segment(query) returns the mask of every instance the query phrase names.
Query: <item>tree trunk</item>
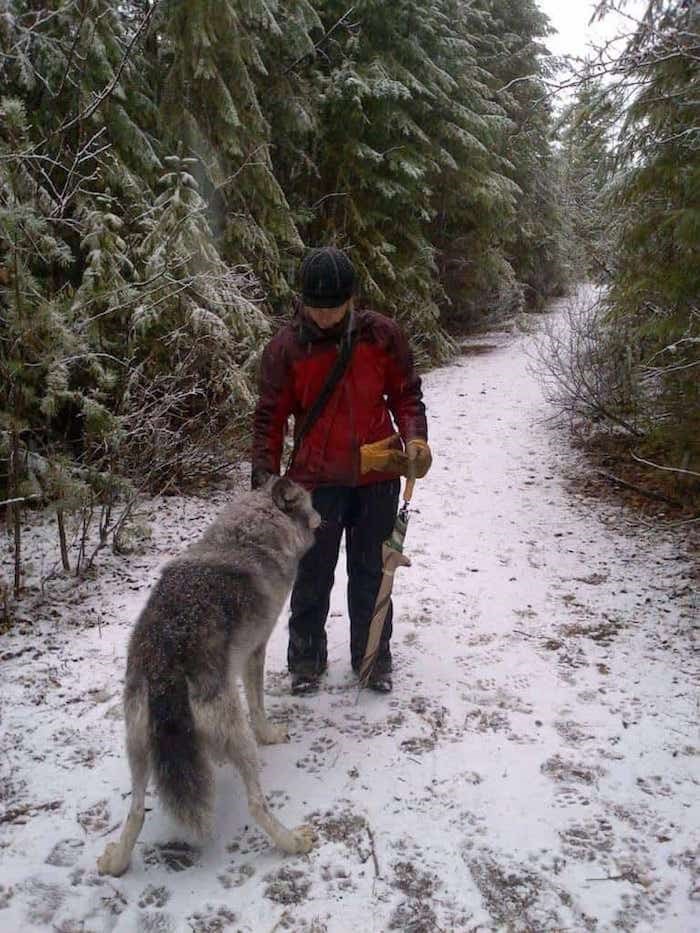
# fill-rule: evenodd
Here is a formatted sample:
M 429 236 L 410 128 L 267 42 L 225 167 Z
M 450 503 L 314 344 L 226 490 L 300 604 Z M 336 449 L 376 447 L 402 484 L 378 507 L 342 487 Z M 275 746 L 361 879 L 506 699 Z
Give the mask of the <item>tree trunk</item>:
M 2 628 L 5 630 L 9 628 L 10 621 L 9 600 L 9 588 L 5 583 L 4 579 L 0 579 L 0 596 L 2 603 Z
M 70 572 L 71 569 L 69 559 L 65 526 L 65 518 L 63 510 L 59 509 L 57 512 L 57 519 L 61 558 L 63 568 L 66 572 Z
M 21 567 L 21 502 L 17 501 L 10 506 L 10 511 L 14 534 L 14 592 L 15 598 L 19 596 L 21 589 L 22 572 Z M 9 470 L 9 478 L 10 498 L 19 499 L 19 434 L 13 430 L 12 437 Z

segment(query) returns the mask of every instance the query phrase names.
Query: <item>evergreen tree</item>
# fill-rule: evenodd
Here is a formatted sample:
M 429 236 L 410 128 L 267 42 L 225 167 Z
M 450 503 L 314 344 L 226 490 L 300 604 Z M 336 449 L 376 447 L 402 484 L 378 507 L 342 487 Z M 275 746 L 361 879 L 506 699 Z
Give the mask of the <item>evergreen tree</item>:
M 270 327 L 256 300 L 257 285 L 251 276 L 230 269 L 219 256 L 206 216 L 207 209 L 191 171 L 198 163 L 196 159 L 173 156 L 164 158 L 168 169 L 159 182 L 163 189 L 145 223 L 143 242 L 139 251 L 146 284 L 131 317 L 128 379 L 120 408 L 124 440 L 120 446 L 120 457 L 128 472 L 145 473 L 149 487 L 178 486 L 214 471 L 231 460 L 231 450 L 249 417 L 253 399 L 252 385 L 258 353 Z
M 535 37 L 545 29 L 531 2 L 516 10 L 505 0 L 401 0 L 390 8 L 380 0 L 362 0 L 350 7 L 337 0 L 201 0 L 49 2 L 2 0 L 0 76 L 7 99 L 0 134 L 0 304 L 13 336 L 2 349 L 5 372 L 20 370 L 21 403 L 3 396 L 3 415 L 21 410 L 22 444 L 46 455 L 66 455 L 82 469 L 136 471 L 151 462 L 156 483 L 166 476 L 168 457 L 181 478 L 192 471 L 198 448 L 210 451 L 248 418 L 254 363 L 267 331 L 265 308 L 287 308 L 303 245 L 335 242 L 351 251 L 368 303 L 403 320 L 423 363 L 448 357 L 453 347 L 442 326 L 479 310 L 512 304 L 517 275 L 537 284 L 553 251 L 543 232 L 555 235 L 541 187 L 548 154 L 548 113 L 521 79 L 541 66 Z M 527 146 L 512 144 L 526 126 Z
M 327 34 L 313 80 L 322 105 L 305 177 L 298 180 L 296 203 L 315 211 L 305 231 L 312 243 L 333 240 L 350 249 L 359 271 L 365 296 L 373 305 L 404 320 L 425 357 L 442 358 L 451 351 L 439 322 L 439 307 L 446 299 L 439 278 L 433 225 L 442 202 L 436 192 L 438 180 L 449 186 L 447 173 L 456 171 L 467 155 L 473 157 L 472 178 L 486 173 L 477 162 L 488 162 L 486 142 L 490 131 L 482 114 L 489 110 L 477 81 L 457 77 L 450 70 L 463 63 L 455 47 L 461 40 L 449 20 L 456 9 L 455 4 L 404 0 L 388 16 L 385 3 L 367 0 L 352 7 L 352 21 L 343 21 L 347 10 L 339 3 L 315 4 Z M 469 175 L 462 176 L 462 191 Z
M 411 309 L 415 330 L 435 333 L 438 314 L 433 251 L 424 231 L 433 214 L 427 182 L 432 144 L 420 123 L 432 88 L 438 90 L 437 68 L 433 66 L 422 43 L 436 28 L 436 17 L 422 0 L 402 0 L 388 17 L 385 5 L 377 0 L 366 0 L 353 8 L 353 25 L 337 30 L 324 47 L 325 57 L 318 83 L 322 104 L 320 127 L 310 154 L 319 176 L 314 195 L 321 201 L 308 233 L 315 243 L 333 239 L 350 249 L 361 278 L 365 297 L 376 306 L 396 315 Z M 340 2 L 316 4 L 326 30 L 330 30 L 347 10 Z
M 33 179 L 22 160 L 15 155 L 26 147 L 29 129 L 26 112 L 22 101 L 6 98 L 1 101 L 0 158 L 4 167 L 0 182 L 0 260 L 2 272 L 0 298 L 2 310 L 2 340 L 0 344 L 0 408 L 2 412 L 2 428 L 16 438 L 28 438 L 45 420 L 46 415 L 54 415 L 63 397 L 71 394 L 69 385 L 70 371 L 65 359 L 84 348 L 77 346 L 66 324 L 66 312 L 59 299 L 47 300 L 41 285 L 41 276 L 56 267 L 64 267 L 72 261 L 69 247 L 51 230 L 40 204 L 43 192 L 37 192 Z
M 493 43 L 493 23 L 484 4 L 466 4 L 456 1 L 443 5 L 450 32 L 444 48 L 445 68 L 455 79 L 455 88 L 448 98 L 432 109 L 434 121 L 430 136 L 439 142 L 441 158 L 436 165 L 433 183 L 437 213 L 433 227 L 433 238 L 439 249 L 440 276 L 451 302 L 443 317 L 450 324 L 471 323 L 494 311 L 501 314 L 517 305 L 519 293 L 513 270 L 505 255 L 503 232 L 513 221 L 519 189 L 507 175 L 507 164 L 499 154 L 511 124 L 493 92 L 496 80 L 489 70 L 488 51 Z
M 287 198 L 291 219 L 302 237 L 314 218 L 316 209 L 318 173 L 312 158 L 314 139 L 320 128 L 322 108 L 319 90 L 316 41 L 323 42 L 323 26 L 311 0 L 290 0 L 276 7 L 275 15 L 279 28 L 259 35 L 260 53 L 265 63 L 265 72 L 257 71 L 254 76 L 260 106 L 270 129 L 270 154 L 274 173 Z M 295 279 L 299 258 L 298 249 L 281 251 L 279 258 L 281 271 L 292 288 L 297 284 Z M 289 309 L 288 293 L 271 296 L 274 309 Z
M 0 286 L 0 305 L 9 302 L 17 332 L 3 365 L 20 376 L 9 384 L 2 408 L 10 419 L 20 411 L 23 443 L 47 457 L 63 449 L 84 468 L 110 469 L 143 467 L 119 425 L 128 420 L 129 438 L 146 435 L 148 412 L 131 406 L 129 392 L 139 380 L 130 367 L 155 359 L 167 371 L 170 349 L 157 328 L 149 332 L 150 349 L 134 338 L 133 322 L 152 316 L 166 322 L 182 311 L 181 331 L 198 340 L 207 322 L 219 333 L 212 359 L 212 373 L 225 353 L 231 366 L 209 393 L 204 382 L 197 387 L 202 397 L 228 398 L 237 411 L 251 404 L 252 367 L 264 327 L 264 316 L 242 296 L 253 288 L 248 272 L 225 268 L 203 215 L 207 209 L 194 190 L 188 196 L 183 171 L 165 176 L 179 179 L 170 199 L 153 195 L 168 135 L 159 113 L 158 33 L 147 31 L 151 6 L 135 1 L 116 8 L 100 0 L 84 4 L 56 4 L 47 16 L 29 16 L 32 5 L 24 0 L 12 0 L 0 40 L 11 54 L 2 59 L 2 79 L 17 95 L 5 102 L 0 138 L 4 153 L 0 165 Z M 190 415 L 185 405 L 169 421 L 174 433 Z M 23 347 L 20 362 L 11 362 L 17 347 Z M 183 300 L 198 293 L 199 305 Z M 222 309 L 219 321 L 211 308 Z M 175 378 L 169 388 L 179 391 Z
M 560 292 L 564 285 L 564 258 L 562 254 L 562 225 L 558 202 L 558 189 L 551 142 L 551 109 L 544 79 L 547 75 L 546 48 L 539 40 L 546 37 L 551 30 L 548 20 L 533 0 L 523 0 L 516 4 L 506 0 L 488 0 L 488 10 L 492 19 L 492 31 L 486 60 L 492 62 L 491 69 L 497 80 L 494 90 L 512 125 L 501 151 L 509 176 L 519 188 L 514 219 L 507 232 L 509 257 L 517 277 L 526 287 L 526 300 L 529 306 L 539 307 L 547 296 Z
M 697 54 L 700 14 L 697 5 L 680 0 L 649 0 L 638 28 L 622 56 L 618 69 L 626 78 L 618 90 L 626 104 L 609 204 L 620 216 L 616 231 L 609 301 L 614 316 L 633 327 L 646 378 L 651 435 L 648 443 L 679 467 L 700 473 L 700 303 L 700 265 L 697 260 L 700 235 L 700 160 L 698 156 L 697 100 L 700 93 L 700 67 Z
M 49 290 L 45 282 L 61 277 L 74 260 L 69 246 L 52 228 L 45 213 L 52 202 L 51 194 L 39 186 L 23 160 L 15 155 L 26 148 L 29 128 L 23 103 L 6 98 L 1 104 L 6 127 L 0 136 L 0 155 L 13 154 L 3 162 L 5 170 L 0 181 L 0 254 L 4 268 L 2 298 L 6 339 L 3 344 L 3 367 L 7 375 L 0 407 L 26 438 L 28 446 L 50 456 L 58 444 L 68 444 L 75 456 L 87 457 L 86 445 L 100 446 L 113 425 L 106 403 L 112 380 L 102 355 L 89 340 L 70 303 L 71 288 Z M 83 422 L 80 434 L 76 434 L 76 420 Z
M 62 452 L 67 452 L 84 467 L 102 468 L 116 423 L 113 392 L 125 345 L 124 316 L 116 319 L 113 310 L 129 298 L 126 279 L 132 271 L 119 230 L 123 220 L 106 207 L 111 202 L 110 184 L 122 201 L 121 210 L 134 203 L 143 208 L 148 194 L 148 173 L 158 164 L 150 142 L 128 113 L 135 99 L 133 63 L 123 57 L 128 35 L 123 21 L 110 5 L 98 0 L 88 4 L 55 4 L 48 15 L 36 15 L 32 3 L 16 0 L 5 20 L 3 41 L 13 54 L 4 59 L 3 79 L 16 95 L 5 102 L 6 123 L 2 143 L 5 157 L 0 164 L 3 215 L 0 248 L 12 270 L 8 274 L 7 305 L 28 330 L 21 343 L 33 358 L 18 366 L 13 386 L 17 399 L 8 401 L 9 412 L 23 411 L 24 444 L 49 464 Z
M 30 0 L 11 0 L 12 44 L 13 55 L 8 56 L 5 77 L 31 113 L 32 139 L 37 153 L 53 159 L 46 171 L 47 179 L 73 210 L 78 183 L 89 178 L 93 191 L 102 184 L 117 186 L 154 181 L 159 169 L 156 140 L 155 109 L 146 89 L 139 86 L 141 46 L 131 47 L 129 29 L 122 10 L 105 0 L 91 0 L 85 3 L 54 3 L 38 5 Z M 69 157 L 79 155 L 78 166 Z
M 85 231 L 80 245 L 85 265 L 81 282 L 74 294 L 72 312 L 80 322 L 81 329 L 93 338 L 93 342 L 102 352 L 121 353 L 124 345 L 130 310 L 136 296 L 132 283 L 134 268 L 127 245 L 122 236 L 124 221 L 112 211 L 118 207 L 114 199 L 108 195 L 95 197 L 94 206 L 85 210 L 82 219 Z
M 70 289 L 47 288 L 47 284 L 61 279 L 72 262 L 72 250 L 50 222 L 49 208 L 59 209 L 51 193 L 36 182 L 26 156 L 31 131 L 23 102 L 7 97 L 0 102 L 0 339 L 0 460 L 5 468 L 0 471 L 0 493 L 14 502 L 11 509 L 14 530 L 15 590 L 18 594 L 22 583 L 21 504 L 43 496 L 53 501 L 57 514 L 63 566 L 68 569 L 63 507 L 75 506 L 85 487 L 84 480 L 65 469 L 66 454 L 83 464 L 98 461 L 116 423 L 105 402 L 111 384 L 108 371 L 76 323 L 70 304 Z
M 199 159 L 197 170 L 202 191 L 212 208 L 211 218 L 223 240 L 222 253 L 231 264 L 247 262 L 275 295 L 289 294 L 284 278 L 280 275 L 281 255 L 290 249 L 300 254 L 302 245 L 283 192 L 275 176 L 270 157 L 270 128 L 260 107 L 254 77 L 266 78 L 268 68 L 260 56 L 261 36 L 278 36 L 280 31 L 273 12 L 276 4 L 258 0 L 168 0 L 162 7 L 160 26 L 164 35 L 160 55 L 162 77 L 161 95 L 164 124 L 171 140 L 182 140 L 186 153 Z
M 558 122 L 558 137 L 560 145 L 558 160 L 561 177 L 561 208 L 564 222 L 568 227 L 566 239 L 569 245 L 569 255 L 574 268 L 572 274 L 578 277 L 590 275 L 598 277 L 605 274 L 610 262 L 611 243 L 608 234 L 611 227 L 604 203 L 605 193 L 612 169 L 611 108 L 606 90 L 599 80 L 588 78 L 577 88 L 573 101 L 563 110 Z

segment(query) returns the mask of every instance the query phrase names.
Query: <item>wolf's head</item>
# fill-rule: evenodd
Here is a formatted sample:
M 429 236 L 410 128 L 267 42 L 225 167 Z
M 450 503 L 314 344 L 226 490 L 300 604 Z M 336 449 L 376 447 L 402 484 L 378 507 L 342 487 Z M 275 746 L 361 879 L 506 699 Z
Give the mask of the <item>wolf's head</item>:
M 310 494 L 301 486 L 286 478 L 282 477 L 270 480 L 270 493 L 276 506 L 293 520 L 304 528 L 313 531 L 320 525 L 321 521 L 320 517 L 313 507 Z

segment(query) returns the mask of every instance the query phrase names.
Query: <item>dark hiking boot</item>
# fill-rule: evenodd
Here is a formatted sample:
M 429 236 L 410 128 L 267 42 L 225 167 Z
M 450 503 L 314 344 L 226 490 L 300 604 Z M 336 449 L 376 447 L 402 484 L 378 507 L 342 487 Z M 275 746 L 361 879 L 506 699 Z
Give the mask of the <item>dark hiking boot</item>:
M 367 687 L 374 692 L 385 694 L 391 693 L 393 688 L 392 673 L 387 671 L 388 672 L 373 672 L 370 677 L 367 683 Z
M 291 691 L 293 695 L 302 695 L 314 693 L 318 691 L 320 684 L 320 679 L 323 671 L 313 664 L 302 664 L 291 672 Z
M 390 655 L 382 655 L 377 660 L 365 686 L 377 693 L 389 693 L 393 690 L 392 671 L 392 661 Z M 360 673 L 361 663 L 353 663 L 353 669 L 358 676 Z
M 315 673 L 293 673 L 291 680 L 291 693 L 294 695 L 306 695 L 316 693 L 319 688 L 319 684 L 320 676 Z

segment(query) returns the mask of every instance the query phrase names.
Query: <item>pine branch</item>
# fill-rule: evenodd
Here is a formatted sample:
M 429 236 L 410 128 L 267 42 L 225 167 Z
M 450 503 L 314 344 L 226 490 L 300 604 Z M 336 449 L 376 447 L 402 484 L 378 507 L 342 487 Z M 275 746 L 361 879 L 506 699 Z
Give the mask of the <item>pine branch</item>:
M 57 135 L 65 133 L 74 126 L 83 122 L 91 117 L 113 93 L 118 85 L 123 71 L 127 64 L 134 48 L 143 33 L 150 24 L 155 12 L 160 5 L 161 0 L 154 0 L 153 4 L 145 15 L 128 44 L 113 77 L 101 92 L 95 97 L 90 105 L 71 119 L 62 124 L 47 136 L 43 143 Z
M 62 92 L 68 77 L 82 32 L 90 7 L 88 0 L 82 0 L 82 7 L 80 20 L 76 32 L 75 36 L 68 55 L 65 71 L 58 88 L 54 95 L 55 97 L 59 97 Z
M 305 58 L 319 50 L 338 28 L 346 22 L 347 18 L 351 15 L 354 10 L 354 6 L 351 6 L 341 17 L 324 35 L 313 47 L 312 49 L 304 53 L 286 69 L 281 73 L 285 76 L 294 70 Z

